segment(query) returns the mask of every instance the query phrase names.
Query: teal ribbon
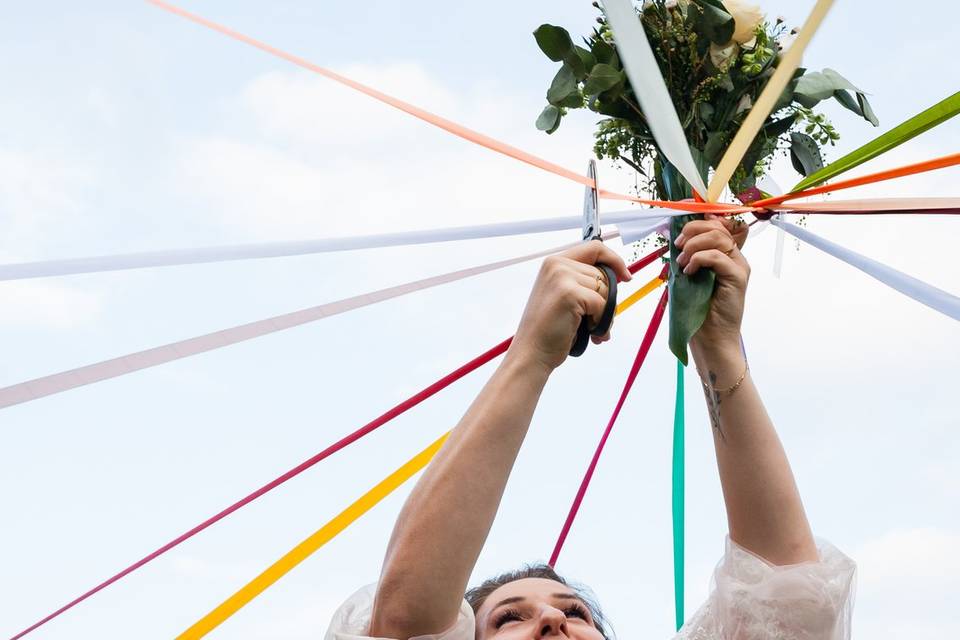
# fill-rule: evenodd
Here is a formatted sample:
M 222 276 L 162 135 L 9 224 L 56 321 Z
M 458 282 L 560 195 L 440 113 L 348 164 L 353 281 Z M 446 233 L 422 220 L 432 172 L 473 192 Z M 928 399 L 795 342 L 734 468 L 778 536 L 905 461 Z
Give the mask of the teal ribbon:
M 684 384 L 684 366 L 678 359 L 677 370 L 673 441 L 672 466 L 672 511 L 673 533 L 674 572 L 675 621 L 677 631 L 681 628 L 685 619 L 684 612 L 684 505 L 685 451 Z

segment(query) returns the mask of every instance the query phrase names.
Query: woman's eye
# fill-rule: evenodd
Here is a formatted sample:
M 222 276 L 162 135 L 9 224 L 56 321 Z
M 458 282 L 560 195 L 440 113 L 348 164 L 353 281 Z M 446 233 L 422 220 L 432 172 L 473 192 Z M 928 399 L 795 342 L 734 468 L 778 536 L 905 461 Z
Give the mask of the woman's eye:
M 514 611 L 506 611 L 498 616 L 495 623 L 495 628 L 499 629 L 501 627 L 509 622 L 521 620 L 519 613 Z
M 574 617 L 586 620 L 587 616 L 586 611 L 581 607 L 577 606 L 573 606 L 568 608 L 564 612 L 567 617 Z

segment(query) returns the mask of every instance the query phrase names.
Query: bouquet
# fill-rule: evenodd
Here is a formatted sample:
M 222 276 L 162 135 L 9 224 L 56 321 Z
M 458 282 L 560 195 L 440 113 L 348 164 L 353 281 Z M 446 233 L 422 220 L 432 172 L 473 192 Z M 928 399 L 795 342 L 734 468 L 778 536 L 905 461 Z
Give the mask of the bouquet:
M 700 173 L 706 182 L 709 170 L 717 164 L 795 36 L 782 17 L 769 21 L 759 9 L 740 0 L 648 0 L 635 9 L 651 46 Z M 593 5 L 602 11 L 591 34 L 575 45 L 567 29 L 545 23 L 533 33 L 540 48 L 551 60 L 562 63 L 546 94 L 548 104 L 536 120 L 536 127 L 552 135 L 570 109 L 588 109 L 605 117 L 597 123 L 594 150 L 598 159 L 606 158 L 629 166 L 639 176 L 638 193 L 663 200 L 681 200 L 693 196 L 690 186 L 659 150 L 617 54 L 616 44 L 599 3 Z M 727 186 L 745 202 L 764 196 L 755 186 L 778 155 L 789 155 L 796 171 L 805 177 L 823 168 L 823 147 L 835 144 L 840 135 L 828 119 L 815 109 L 820 102 L 831 98 L 877 127 L 878 121 L 864 92 L 831 68 L 813 72 L 799 68 L 736 169 Z M 671 268 L 671 349 L 686 364 L 686 344 L 705 319 L 714 282 L 713 273 L 703 270 L 691 278 Z M 692 215 L 672 219 L 677 229 L 691 219 Z

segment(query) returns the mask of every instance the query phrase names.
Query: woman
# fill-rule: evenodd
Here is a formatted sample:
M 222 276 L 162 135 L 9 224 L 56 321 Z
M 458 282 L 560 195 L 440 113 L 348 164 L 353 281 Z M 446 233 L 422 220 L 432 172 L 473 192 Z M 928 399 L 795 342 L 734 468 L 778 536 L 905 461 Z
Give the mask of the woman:
M 543 564 L 494 578 L 463 595 L 476 561 L 490 529 L 512 467 L 549 374 L 564 361 L 583 316 L 599 319 L 607 291 L 595 263 L 611 265 L 621 280 L 632 279 L 621 258 L 597 241 L 545 260 L 532 291 L 515 338 L 505 358 L 418 483 L 399 516 L 389 544 L 379 584 L 356 593 L 335 615 L 326 640 L 346 640 L 360 637 L 437 640 L 570 638 L 577 640 L 600 640 L 608 637 L 598 607 Z M 675 243 L 682 250 L 677 262 L 688 275 L 709 267 L 717 274 L 717 285 L 706 321 L 691 342 L 691 351 L 704 386 L 729 524 L 727 553 L 715 571 L 712 596 L 681 630 L 679 639 L 754 639 L 839 640 L 849 638 L 854 563 L 827 543 L 815 544 L 785 453 L 754 385 L 741 348 L 740 328 L 750 267 L 740 251 L 748 228 L 731 220 L 710 217 L 688 223 Z

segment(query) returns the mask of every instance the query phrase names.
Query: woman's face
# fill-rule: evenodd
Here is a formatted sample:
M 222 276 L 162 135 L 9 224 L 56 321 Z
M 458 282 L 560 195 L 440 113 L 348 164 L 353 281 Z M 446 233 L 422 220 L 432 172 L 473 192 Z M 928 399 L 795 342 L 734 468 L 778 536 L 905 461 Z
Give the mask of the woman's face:
M 537 640 L 543 638 L 568 638 L 572 640 L 603 640 L 603 636 L 596 628 L 591 614 L 585 603 L 567 586 L 552 580 L 540 578 L 526 578 L 503 585 L 488 596 L 478 611 L 476 618 L 476 639 L 519 640 Z

